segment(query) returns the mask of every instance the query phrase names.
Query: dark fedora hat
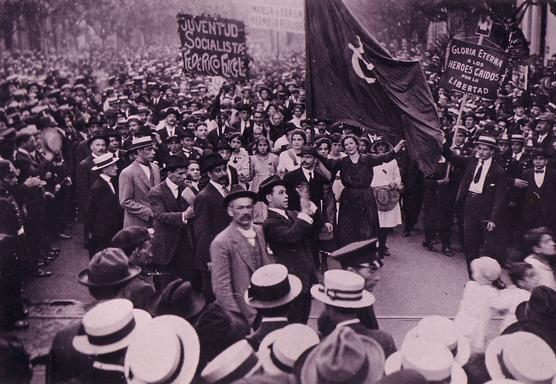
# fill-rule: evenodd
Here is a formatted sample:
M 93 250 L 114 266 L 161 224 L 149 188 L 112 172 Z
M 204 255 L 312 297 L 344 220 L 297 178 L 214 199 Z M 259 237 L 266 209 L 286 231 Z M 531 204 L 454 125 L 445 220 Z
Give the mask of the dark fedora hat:
M 111 241 L 111 246 L 122 249 L 128 256 L 140 245 L 152 237 L 148 229 L 142 226 L 129 226 L 118 231 L 114 236 Z
M 82 271 L 78 275 L 78 279 L 81 284 L 92 287 L 105 287 L 114 286 L 128 281 L 134 278 L 140 274 L 141 268 L 137 266 L 130 266 L 128 258 L 122 249 L 116 248 L 108 248 L 96 253 L 90 261 L 87 269 Z
M 300 156 L 306 155 L 310 155 L 314 157 L 317 157 L 318 155 L 316 149 L 311 146 L 303 146 L 300 152 Z
M 180 156 L 172 155 L 173 156 L 169 156 L 165 165 L 161 170 L 163 172 L 173 171 L 179 168 L 184 168 L 184 169 L 188 167 L 189 163 L 187 160 Z
M 178 108 L 179 107 L 170 107 L 163 110 L 161 111 L 163 112 L 165 117 L 166 117 L 171 114 L 174 114 L 178 119 L 181 118 L 181 114 Z
M 222 150 L 227 150 L 232 151 L 232 148 L 229 142 L 225 140 L 220 140 L 217 145 L 216 148 L 217 151 Z
M 200 168 L 201 172 L 207 172 L 218 166 L 227 164 L 227 162 L 220 154 L 216 153 L 210 153 L 212 154 L 208 154 L 202 158 L 201 159 L 200 164 Z
M 539 147 L 535 148 L 532 148 L 530 152 L 531 153 L 531 157 L 534 157 L 532 158 L 539 156 L 541 157 L 548 158 L 548 153 L 546 149 Z
M 163 291 L 158 306 L 158 315 L 175 315 L 191 321 L 205 308 L 207 304 L 202 294 L 195 292 L 192 287 L 190 282 L 185 282 L 178 278 L 166 286 Z
M 256 192 L 245 190 L 246 189 L 242 186 L 238 184 L 239 185 L 233 185 L 230 192 L 226 197 L 225 195 L 223 202 L 224 208 L 227 208 L 232 201 L 239 198 L 246 197 L 251 198 L 255 203 L 257 200 L 258 196 Z
M 283 186 L 287 187 L 288 185 L 287 181 L 280 179 L 280 177 L 276 176 L 272 176 L 268 178 L 264 180 L 263 180 L 259 187 L 258 195 L 260 201 L 266 202 L 265 196 L 270 193 L 271 193 L 274 186 L 282 185 Z
M 90 146 L 93 142 L 94 141 L 98 139 L 103 140 L 106 142 L 108 139 L 108 137 L 103 133 L 98 133 L 87 139 L 87 145 Z

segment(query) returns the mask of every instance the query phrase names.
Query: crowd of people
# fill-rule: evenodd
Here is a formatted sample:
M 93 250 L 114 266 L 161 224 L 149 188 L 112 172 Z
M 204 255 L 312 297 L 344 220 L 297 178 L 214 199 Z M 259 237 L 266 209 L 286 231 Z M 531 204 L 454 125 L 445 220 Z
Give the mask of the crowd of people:
M 446 143 L 435 174 L 425 176 L 407 154 L 405 141 L 390 142 L 376 132 L 305 114 L 304 70 L 297 60 L 258 64 L 251 78 L 226 82 L 182 73 L 180 58 L 168 48 L 156 48 L 106 57 L 99 55 L 76 59 L 23 52 L 2 53 L 0 72 L 0 326 L 4 331 L 29 327 L 21 295 L 24 279 L 51 277 L 47 267 L 59 254 L 58 239 L 70 239 L 69 229 L 82 222 L 83 242 L 91 261 L 76 279 L 88 288 L 94 305 L 77 325 L 60 330 L 53 341 L 47 368 L 47 381 L 57 382 L 352 383 L 484 382 L 506 378 L 525 383 L 549 382 L 556 377 L 556 283 L 555 279 L 556 181 L 555 156 L 556 60 L 532 70 L 527 90 L 509 82 L 493 102 L 465 96 L 464 113 L 458 125 L 459 104 L 464 96 L 438 87 L 435 74 L 428 73 Z M 402 226 L 402 237 L 412 236 L 421 217 L 424 233 L 423 248 L 454 258 L 452 238 L 456 237 L 467 261 L 469 276 L 455 321 L 441 316 L 426 317 L 404 337 L 399 351 L 389 333 L 379 330 L 372 291 L 379 272 L 390 253 L 387 240 L 394 227 Z M 2 339 L 0 346 L 11 357 L 6 382 L 28 379 L 23 346 L 10 336 Z M 486 340 L 491 317 L 497 313 L 505 314 L 504 327 L 493 341 Z M 318 319 L 318 332 L 306 326 L 314 299 L 326 305 Z M 507 268 L 511 281 L 502 282 L 502 270 Z M 341 269 L 328 269 L 331 258 L 337 261 Z

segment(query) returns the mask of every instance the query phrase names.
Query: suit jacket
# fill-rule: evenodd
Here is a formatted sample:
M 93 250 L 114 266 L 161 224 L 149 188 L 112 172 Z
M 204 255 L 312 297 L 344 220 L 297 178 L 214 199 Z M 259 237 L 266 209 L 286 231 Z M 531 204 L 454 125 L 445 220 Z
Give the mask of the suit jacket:
M 123 214 L 118 200 L 117 189 L 113 192 L 107 182 L 103 179 L 98 177 L 93 184 L 87 206 L 85 219 L 86 223 L 86 227 L 90 234 L 95 237 L 111 238 L 123 227 Z
M 538 148 L 542 148 L 547 151 L 551 151 L 553 138 L 554 136 L 552 131 L 553 130 L 549 131 L 545 138 L 539 143 L 537 142 L 537 138 L 534 139 L 533 146 Z
M 262 228 L 257 225 L 253 226 L 256 236 L 256 244 L 254 248 L 239 231 L 234 224 L 230 224 L 227 228 L 215 237 L 210 246 L 210 255 L 212 264 L 211 273 L 213 284 L 213 288 L 217 303 L 229 312 L 242 319 L 249 325 L 253 323 L 256 315 L 256 310 L 245 303 L 244 295 L 250 284 L 251 276 L 255 270 L 264 265 L 273 262 L 267 252 L 267 246 Z
M 282 328 L 289 324 L 287 319 L 282 320 L 278 319 L 279 320 L 274 320 L 262 322 L 258 328 L 247 336 L 246 335 L 246 339 L 256 352 L 258 350 L 263 339 L 269 334 L 274 331 Z
M 165 180 L 148 192 L 151 209 L 153 213 L 153 219 L 154 235 L 152 247 L 154 264 L 167 265 L 175 255 L 179 245 L 181 244 L 182 248 L 179 253 L 179 257 L 189 258 L 193 259 L 193 240 L 191 236 L 191 229 L 189 223 L 184 223 L 182 219 L 182 213 L 187 209 L 188 205 L 179 192 L 178 200 L 175 199 Z M 190 245 L 186 248 L 184 245 Z
M 485 179 L 483 187 L 483 191 L 480 196 L 481 211 L 488 212 L 486 219 L 498 224 L 503 216 L 506 204 L 507 182 L 507 177 L 504 169 L 493 159 Z M 464 167 L 464 171 L 455 202 L 465 202 L 466 197 L 476 169 L 479 160 L 473 157 L 468 157 L 456 155 L 449 149 L 445 149 L 444 154 L 447 160 L 459 166 Z
M 166 127 L 165 125 L 163 128 L 157 131 L 163 143 L 165 143 L 166 139 L 169 137 L 168 134 Z M 184 134 L 185 132 L 186 131 L 182 128 L 176 125 L 174 131 L 175 135 L 180 136 Z
M 92 154 L 81 161 L 78 166 L 77 177 L 77 183 L 79 204 L 80 210 L 82 215 L 84 215 L 86 210 L 92 186 L 98 175 L 90 169 L 94 166 L 93 158 Z M 85 216 L 81 216 L 84 218 Z
M 545 173 L 543 183 L 539 189 L 534 181 L 534 169 L 525 170 L 523 174 L 523 179 L 528 182 L 528 186 L 525 190 L 525 195 L 522 204 L 522 217 L 524 229 L 528 229 L 545 226 L 552 230 L 556 229 L 556 171 L 547 167 Z
M 208 136 L 207 137 L 207 141 L 216 149 L 219 143 L 220 142 L 224 140 L 225 141 L 227 140 L 226 136 L 230 133 L 235 131 L 230 127 L 228 126 L 225 126 L 222 128 L 216 128 L 209 132 Z M 218 133 L 218 129 L 222 131 L 220 135 Z
M 289 200 L 289 208 L 296 210 L 301 210 L 298 193 L 295 190 L 296 186 L 303 182 L 310 182 L 306 178 L 301 167 L 284 174 L 284 179 L 289 182 L 288 194 Z M 324 197 L 324 185 L 330 182 L 324 178 L 316 168 L 313 171 L 313 179 L 309 184 L 310 197 L 312 202 L 323 212 L 323 206 L 322 202 Z
M 228 226 L 230 222 L 230 218 L 223 206 L 223 197 L 217 189 L 209 182 L 196 197 L 194 203 L 195 216 L 194 225 L 194 232 L 196 241 L 195 264 L 196 269 L 203 271 L 208 271 L 207 263 L 211 260 L 210 255 L 210 244 L 217 235 Z
M 148 196 L 150 189 L 160 183 L 160 172 L 157 165 L 151 163 L 152 169 L 154 176 L 154 184 L 153 186 L 136 160 L 122 171 L 119 178 L 119 199 L 121 207 L 124 209 L 124 228 L 135 225 L 148 227 L 152 218 L 152 212 Z
M 316 280 L 316 272 L 313 260 L 311 244 L 311 233 L 313 229 L 313 225 L 301 219 L 297 218 L 298 212 L 294 211 L 285 211 L 289 219 L 269 209 L 267 217 L 263 224 L 264 232 L 269 246 L 277 262 L 285 265 L 290 273 L 299 277 L 302 283 L 302 292 L 307 293 L 311 286 Z

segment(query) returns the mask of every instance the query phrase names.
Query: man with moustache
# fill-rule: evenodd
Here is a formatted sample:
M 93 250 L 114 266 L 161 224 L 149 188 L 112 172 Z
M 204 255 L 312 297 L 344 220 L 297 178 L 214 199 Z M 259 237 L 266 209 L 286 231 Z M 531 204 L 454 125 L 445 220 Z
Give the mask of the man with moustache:
M 117 163 L 120 159 L 109 152 L 94 159 L 94 164 L 92 171 L 97 172 L 99 176 L 92 185 L 90 198 L 87 207 L 87 211 L 85 220 L 86 224 L 88 241 L 89 257 L 90 259 L 98 252 L 110 246 L 112 239 L 117 232 L 122 229 L 122 212 L 119 204 L 116 178 L 118 171 Z
M 253 224 L 253 215 L 254 205 L 257 200 L 257 193 L 250 191 L 246 191 L 241 185 L 236 185 L 224 199 L 223 204 L 227 214 L 231 219 L 231 223 L 219 234 L 215 238 L 210 246 L 211 272 L 214 292 L 217 303 L 231 314 L 239 319 L 247 329 L 255 321 L 256 311 L 246 303 L 243 298 L 245 291 L 249 288 L 251 276 L 255 270 L 272 261 L 267 252 L 267 247 L 262 228 Z
M 194 231 L 196 242 L 195 267 L 200 273 L 205 297 L 209 302 L 214 300 L 214 295 L 212 291 L 211 279 L 209 266 L 210 264 L 210 245 L 216 236 L 229 225 L 230 219 L 223 205 L 224 199 L 229 193 L 229 179 L 227 173 L 227 162 L 222 156 L 217 153 L 213 153 L 207 155 L 201 159 L 200 166 L 201 173 L 206 173 L 209 179 L 208 183 L 194 199 L 194 210 L 195 214 L 194 227 Z

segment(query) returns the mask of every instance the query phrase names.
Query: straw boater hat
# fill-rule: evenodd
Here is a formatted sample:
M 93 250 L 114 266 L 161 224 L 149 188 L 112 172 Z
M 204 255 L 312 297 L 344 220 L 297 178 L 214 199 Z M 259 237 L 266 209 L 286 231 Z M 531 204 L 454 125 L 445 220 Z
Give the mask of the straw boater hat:
M 497 141 L 497 139 L 493 137 L 484 135 L 482 135 L 478 137 L 474 144 L 476 145 L 481 144 L 489 146 L 493 148 L 498 148 Z
M 529 332 L 516 332 L 516 333 L 499 336 L 492 340 L 488 346 L 485 353 L 485 362 L 488 373 L 492 379 L 514 379 L 525 384 L 548 383 L 556 377 L 556 357 L 553 350 L 543 339 Z
M 147 147 L 154 145 L 154 142 L 150 136 L 142 136 L 144 137 L 133 138 L 131 146 L 129 147 L 129 151 L 132 151 Z
M 244 339 L 235 343 L 226 349 L 210 362 L 206 366 L 201 373 L 201 379 L 208 384 L 218 384 L 231 383 L 239 379 L 249 377 L 257 373 L 261 370 L 261 362 L 253 349 L 247 341 Z
M 323 303 L 336 307 L 345 308 L 365 308 L 371 306 L 375 301 L 374 295 L 363 288 L 365 283 L 364 278 L 355 273 L 343 270 L 330 270 L 325 272 L 324 277 L 324 285 L 320 284 L 314 285 L 311 289 L 312 296 Z
M 246 291 L 244 297 L 245 302 L 251 307 L 259 309 L 279 307 L 290 302 L 300 294 L 302 287 L 300 279 L 296 276 L 292 274 L 288 274 L 287 268 L 281 264 L 269 264 L 257 269 L 251 277 L 251 282 L 249 287 Z
M 127 347 L 135 332 L 151 318 L 150 314 L 145 311 L 133 308 L 133 303 L 126 299 L 113 299 L 99 304 L 94 307 L 85 314 L 82 320 L 83 328 L 86 333 L 76 335 L 73 339 L 73 347 L 79 352 L 89 355 L 107 354 L 121 350 Z
M 449 379 L 450 384 L 467 384 L 467 377 L 461 365 L 455 361 L 453 354 L 446 346 L 431 338 L 413 333 L 408 333 L 405 337 L 400 350 L 387 358 L 384 367 L 384 371 L 386 375 L 405 369 L 412 369 L 422 374 L 428 381 L 437 382 L 445 381 Z
M 110 152 L 101 155 L 93 159 L 94 166 L 90 169 L 93 171 L 98 171 L 103 169 L 118 162 L 119 158 L 115 156 L 114 155 L 114 154 Z
M 199 360 L 200 352 L 199 340 L 195 329 L 183 318 L 172 315 L 163 315 L 148 321 L 146 325 L 137 331 L 129 345 L 126 354 L 124 364 L 124 370 L 127 383 L 132 384 L 144 384 L 167 383 L 186 384 L 191 382 L 195 374 Z
M 510 142 L 512 143 L 516 142 L 517 143 L 525 143 L 525 139 L 524 135 L 520 134 L 512 134 L 510 137 Z
M 258 354 L 266 374 L 275 375 L 284 373 L 289 374 L 293 373 L 295 363 L 302 354 L 319 343 L 319 336 L 313 329 L 306 325 L 295 323 L 269 333 L 262 341 L 258 350 Z
M 451 351 L 456 362 L 463 366 L 468 362 L 471 354 L 470 344 L 466 338 L 462 336 L 453 320 L 443 316 L 434 315 L 425 317 L 412 329 L 408 332 L 407 337 L 423 337 L 428 338 L 445 346 Z

